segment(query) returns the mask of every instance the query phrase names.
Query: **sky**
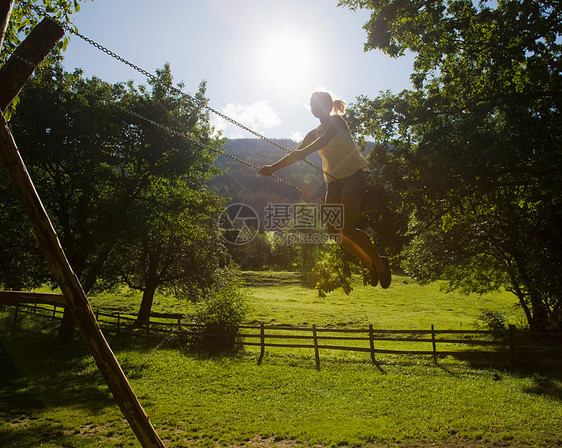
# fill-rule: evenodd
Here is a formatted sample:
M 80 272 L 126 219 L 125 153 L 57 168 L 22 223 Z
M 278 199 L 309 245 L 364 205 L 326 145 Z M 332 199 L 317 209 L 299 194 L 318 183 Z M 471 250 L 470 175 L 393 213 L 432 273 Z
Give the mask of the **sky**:
M 269 138 L 291 138 L 297 141 L 319 124 L 309 111 L 309 95 L 316 90 L 329 91 L 335 97 L 352 104 L 360 94 L 373 98 L 386 89 L 395 92 L 410 88 L 411 56 L 393 59 L 378 51 L 365 52 L 366 32 L 363 28 L 369 17 L 368 11 L 354 11 L 337 6 L 339 0 L 159 0 L 87 0 L 71 18 L 81 33 L 151 73 L 169 63 L 176 83 L 183 81 L 185 93 L 195 93 L 200 83 L 206 80 L 209 105 Z M 87 77 L 95 76 L 112 83 L 131 80 L 146 85 L 147 81 L 142 75 L 74 36 L 71 40 L 64 56 L 66 70 L 83 69 Z M 212 123 L 227 138 L 249 138 L 250 134 L 211 114 Z

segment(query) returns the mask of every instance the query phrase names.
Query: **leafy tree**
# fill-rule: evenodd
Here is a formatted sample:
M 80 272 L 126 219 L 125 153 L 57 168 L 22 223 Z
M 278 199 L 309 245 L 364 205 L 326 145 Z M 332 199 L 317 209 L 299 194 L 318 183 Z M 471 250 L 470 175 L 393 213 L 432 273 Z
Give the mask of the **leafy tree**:
M 562 243 L 560 206 L 562 202 L 562 130 L 560 126 L 562 95 L 561 59 L 562 11 L 557 1 L 498 1 L 496 5 L 483 1 L 475 4 L 471 1 L 377 1 L 343 0 L 339 3 L 354 9 L 362 7 L 372 11 L 371 20 L 364 26 L 368 33 L 366 49 L 380 49 L 395 58 L 411 50 L 415 55 L 414 70 L 411 76 L 414 89 L 397 94 L 383 93 L 374 99 L 359 98 L 354 111 L 356 132 L 376 137 L 377 141 L 390 143 L 392 150 L 386 150 L 380 169 L 391 184 L 402 193 L 412 212 L 410 227 L 411 242 L 406 253 L 408 270 L 421 281 L 448 278 L 451 287 L 483 293 L 503 286 L 516 294 L 532 329 L 562 328 Z
M 62 23 L 72 27 L 70 15 L 80 10 L 80 3 L 86 0 L 31 0 L 26 2 L 18 1 L 14 2 L 4 38 L 4 48 L 0 55 L 0 65 L 2 65 L 9 56 L 18 46 L 21 42 L 43 18 L 39 16 L 30 6 L 30 4 L 44 8 L 49 15 L 55 18 Z M 58 44 L 55 51 L 59 51 L 66 47 L 68 43 L 68 36 L 63 41 Z
M 176 297 L 196 302 L 207 293 L 217 282 L 221 275 L 221 270 L 227 263 L 227 258 L 218 228 L 218 217 L 222 209 L 222 201 L 214 194 L 195 190 L 181 179 L 174 182 L 164 179 L 157 179 L 143 197 L 132 206 L 129 223 L 119 239 L 101 275 L 102 285 L 109 281 L 117 283 L 126 283 L 129 287 L 142 291 L 143 296 L 137 320 L 139 324 L 146 323 L 149 319 L 156 289 L 173 292 Z
M 173 83 L 169 65 L 157 73 L 162 84 L 155 82 L 150 92 L 144 87 L 135 88 L 132 83 L 111 85 L 95 78 L 83 80 L 80 70 L 68 75 L 57 65 L 42 68 L 21 93 L 22 101 L 12 121 L 15 137 L 44 203 L 53 220 L 68 257 L 86 292 L 93 288 L 126 226 L 131 222 L 135 204 L 153 195 L 159 179 L 174 186 L 180 181 L 194 193 L 203 190 L 201 182 L 212 174 L 212 152 L 181 136 L 171 134 L 151 124 L 132 116 L 127 110 L 132 110 L 154 120 L 192 133 L 203 145 L 216 146 L 219 142 L 211 139 L 207 116 L 201 106 L 205 102 L 203 84 L 194 101 L 187 101 L 182 95 L 166 93 L 166 87 Z M 133 217 L 151 220 L 154 216 L 143 214 Z
M 2 244 L 0 246 L 0 289 L 17 290 L 27 290 L 35 288 L 47 282 L 50 277 L 50 273 L 45 260 L 40 251 L 28 220 L 22 220 L 22 211 L 21 206 L 15 199 L 15 192 L 5 175 L 4 170 L 0 170 L 0 232 Z

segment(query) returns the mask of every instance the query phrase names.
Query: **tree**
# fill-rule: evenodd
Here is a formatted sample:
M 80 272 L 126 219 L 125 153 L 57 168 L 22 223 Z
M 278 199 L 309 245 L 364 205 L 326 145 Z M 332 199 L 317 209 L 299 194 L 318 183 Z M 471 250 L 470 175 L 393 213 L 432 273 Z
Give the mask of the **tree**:
M 28 220 L 23 220 L 21 206 L 15 199 L 16 195 L 12 185 L 6 180 L 4 171 L 0 169 L 0 232 L 2 244 L 0 246 L 0 289 L 17 290 L 28 290 L 38 287 L 47 282 L 50 277 L 47 264 L 39 248 L 32 231 L 31 225 Z
M 397 94 L 383 93 L 376 99 L 359 98 L 354 111 L 357 132 L 376 137 L 378 141 L 391 143 L 393 149 L 385 154 L 387 163 L 382 169 L 392 185 L 401 191 L 412 210 L 411 243 L 406 253 L 409 271 L 422 282 L 446 277 L 453 288 L 479 292 L 489 291 L 503 286 L 516 294 L 532 329 L 562 328 L 562 245 L 560 205 L 562 201 L 562 130 L 560 126 L 562 95 L 561 59 L 562 13 L 559 3 L 551 1 L 498 1 L 494 8 L 484 1 L 477 5 L 470 1 L 371 1 L 343 0 L 339 3 L 352 8 L 365 7 L 372 11 L 371 20 L 364 26 L 368 33 L 366 49 L 379 49 L 396 58 L 409 50 L 415 54 L 414 71 L 411 76 L 414 89 Z
M 204 145 L 210 148 L 219 144 L 209 136 L 208 118 L 202 107 L 204 100 L 204 85 L 201 86 L 195 101 L 188 101 L 178 94 L 166 94 L 167 88 L 173 84 L 169 66 L 158 72 L 160 83 L 154 83 L 151 93 L 144 87 L 135 88 L 132 83 L 111 85 L 95 78 L 83 79 L 79 69 L 71 74 L 64 72 L 59 64 L 45 67 L 28 84 L 21 95 L 22 101 L 12 122 L 15 137 L 45 205 L 52 218 L 68 257 L 86 292 L 92 289 L 126 225 L 130 222 L 133 205 L 142 199 L 159 178 L 175 182 L 181 179 L 196 192 L 201 185 L 201 179 L 211 177 L 213 156 L 210 149 L 204 149 L 186 138 L 168 133 L 151 124 L 132 116 L 127 110 L 131 110 L 168 125 L 172 123 L 183 130 L 190 132 Z M 61 331 L 61 339 L 68 339 L 68 331 Z M 67 312 L 66 329 L 72 323 Z
M 213 193 L 194 189 L 181 179 L 174 182 L 159 178 L 151 187 L 142 198 L 133 205 L 130 216 L 131 220 L 120 237 L 101 275 L 101 280 L 125 283 L 130 287 L 142 291 L 143 295 L 137 319 L 137 324 L 144 324 L 149 320 L 156 289 L 173 292 L 176 297 L 196 302 L 207 293 L 216 283 L 228 261 L 218 226 L 218 217 L 222 209 L 222 200 Z

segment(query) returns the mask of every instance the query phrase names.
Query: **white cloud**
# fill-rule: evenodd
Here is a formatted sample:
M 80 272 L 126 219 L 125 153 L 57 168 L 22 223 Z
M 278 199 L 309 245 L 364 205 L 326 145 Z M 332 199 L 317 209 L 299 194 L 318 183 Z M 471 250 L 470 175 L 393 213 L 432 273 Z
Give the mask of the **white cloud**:
M 294 132 L 292 132 L 290 138 L 292 140 L 300 143 L 303 139 L 304 137 L 302 133 L 298 131 Z
M 252 130 L 264 135 L 270 130 L 281 125 L 282 121 L 277 111 L 272 108 L 267 100 L 255 102 L 249 105 L 229 103 L 224 107 L 220 109 L 220 112 L 242 124 Z M 228 138 L 243 138 L 254 137 L 251 133 L 231 123 L 214 113 L 211 117 L 211 123 L 217 131 L 222 131 L 222 135 Z

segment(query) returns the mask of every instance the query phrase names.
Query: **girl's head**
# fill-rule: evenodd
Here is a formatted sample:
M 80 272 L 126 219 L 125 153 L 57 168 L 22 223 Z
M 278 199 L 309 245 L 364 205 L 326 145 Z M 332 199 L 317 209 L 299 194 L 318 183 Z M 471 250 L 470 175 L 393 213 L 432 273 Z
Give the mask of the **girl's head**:
M 314 92 L 311 96 L 310 104 L 311 106 L 311 110 L 314 116 L 318 117 L 318 114 L 327 114 L 344 115 L 346 108 L 346 103 L 342 100 L 339 99 L 333 100 L 331 95 L 327 92 Z

